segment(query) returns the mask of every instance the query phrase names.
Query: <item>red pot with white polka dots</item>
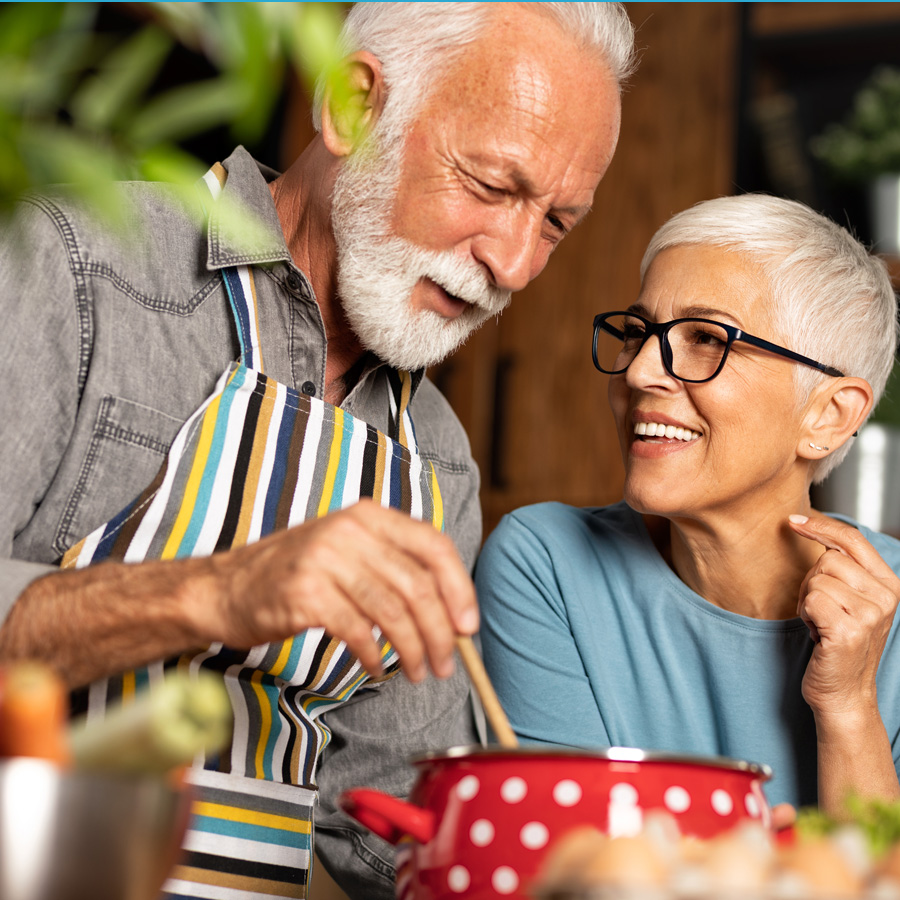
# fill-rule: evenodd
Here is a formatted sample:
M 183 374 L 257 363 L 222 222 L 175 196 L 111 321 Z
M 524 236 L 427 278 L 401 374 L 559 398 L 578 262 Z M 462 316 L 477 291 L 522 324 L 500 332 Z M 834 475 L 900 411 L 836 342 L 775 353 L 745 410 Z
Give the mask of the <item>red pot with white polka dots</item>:
M 397 845 L 397 896 L 403 900 L 493 900 L 500 897 L 526 898 L 549 844 L 571 828 L 590 824 L 613 836 L 639 833 L 645 813 L 656 808 L 670 811 L 683 834 L 707 838 L 733 827 L 741 819 L 755 819 L 771 827 L 770 810 L 761 786 L 772 776 L 767 766 L 722 758 L 681 756 L 623 748 L 598 751 L 458 747 L 412 759 L 420 773 L 407 802 L 376 791 L 361 788 L 345 792 L 339 800 L 343 809 L 381 837 Z

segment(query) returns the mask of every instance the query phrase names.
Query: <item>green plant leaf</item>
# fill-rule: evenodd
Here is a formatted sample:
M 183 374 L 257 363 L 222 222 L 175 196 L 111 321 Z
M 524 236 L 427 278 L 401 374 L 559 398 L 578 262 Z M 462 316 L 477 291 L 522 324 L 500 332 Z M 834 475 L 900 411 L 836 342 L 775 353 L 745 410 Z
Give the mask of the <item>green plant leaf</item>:
M 173 39 L 158 27 L 148 25 L 117 47 L 102 61 L 96 74 L 86 80 L 73 96 L 69 108 L 77 124 L 92 131 L 113 130 L 117 121 L 127 114 L 154 79 L 173 44 Z
M 248 100 L 248 92 L 242 84 L 226 76 L 220 77 L 176 87 L 148 102 L 145 107 L 136 113 L 126 135 L 139 149 L 171 141 L 179 141 L 228 122 L 241 113 Z

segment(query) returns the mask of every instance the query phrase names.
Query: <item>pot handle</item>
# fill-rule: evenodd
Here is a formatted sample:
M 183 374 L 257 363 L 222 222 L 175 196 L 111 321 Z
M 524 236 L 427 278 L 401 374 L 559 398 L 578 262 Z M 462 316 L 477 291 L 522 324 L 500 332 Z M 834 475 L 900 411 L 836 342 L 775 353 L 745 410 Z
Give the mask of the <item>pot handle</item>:
M 432 838 L 435 831 L 435 816 L 433 812 L 414 805 L 395 797 L 371 789 L 355 788 L 343 792 L 337 800 L 341 809 L 379 836 L 395 845 L 406 835 L 411 835 L 419 844 L 427 844 Z

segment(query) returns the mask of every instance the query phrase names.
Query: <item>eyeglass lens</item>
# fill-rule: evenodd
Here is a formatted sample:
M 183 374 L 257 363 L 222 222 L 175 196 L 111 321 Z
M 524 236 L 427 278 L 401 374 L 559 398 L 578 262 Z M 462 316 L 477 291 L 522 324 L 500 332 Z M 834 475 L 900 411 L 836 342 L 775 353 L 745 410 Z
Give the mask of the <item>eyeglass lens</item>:
M 669 327 L 667 335 L 671 354 L 671 371 L 676 378 L 698 381 L 712 377 L 718 368 L 728 347 L 728 333 L 720 326 L 702 321 L 690 320 Z M 596 351 L 598 364 L 604 372 L 614 373 L 624 371 L 636 356 L 643 345 L 646 334 L 646 325 L 640 318 L 624 315 L 609 317 L 598 330 Z

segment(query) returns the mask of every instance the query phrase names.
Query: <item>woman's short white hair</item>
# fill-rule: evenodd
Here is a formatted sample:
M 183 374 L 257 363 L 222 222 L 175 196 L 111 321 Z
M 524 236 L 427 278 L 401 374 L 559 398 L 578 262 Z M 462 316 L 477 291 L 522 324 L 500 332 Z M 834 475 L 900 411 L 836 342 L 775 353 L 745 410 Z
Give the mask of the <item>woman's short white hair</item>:
M 343 57 L 363 49 L 371 52 L 381 63 L 388 95 L 382 117 L 390 126 L 383 126 L 395 140 L 424 101 L 443 68 L 435 63 L 451 61 L 484 31 L 493 4 L 476 2 L 366 2 L 355 4 L 348 13 L 341 33 L 339 51 Z M 524 3 L 528 8 L 540 8 L 585 47 L 595 49 L 609 66 L 620 87 L 635 68 L 634 31 L 623 5 L 619 3 L 594 2 L 576 3 Z M 321 78 L 316 87 L 313 109 L 313 121 L 316 128 L 321 129 L 321 109 L 325 87 Z
M 666 248 L 688 244 L 705 244 L 750 255 L 769 281 L 775 341 L 804 355 L 869 382 L 878 403 L 894 362 L 899 339 L 897 302 L 886 264 L 842 227 L 799 202 L 762 194 L 747 194 L 704 201 L 670 218 L 652 237 L 641 263 L 641 281 L 656 255 Z M 814 386 L 828 376 L 808 366 L 796 365 L 794 374 L 800 402 L 805 400 Z M 814 482 L 822 481 L 848 453 L 851 441 L 821 460 L 814 471 Z

